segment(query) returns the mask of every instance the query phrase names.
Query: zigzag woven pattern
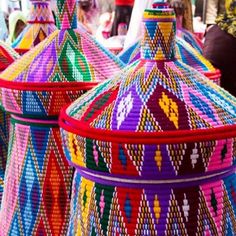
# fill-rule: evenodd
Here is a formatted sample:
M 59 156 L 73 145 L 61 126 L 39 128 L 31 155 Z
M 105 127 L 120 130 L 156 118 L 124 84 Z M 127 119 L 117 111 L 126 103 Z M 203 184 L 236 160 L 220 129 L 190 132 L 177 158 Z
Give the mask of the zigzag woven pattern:
M 58 6 L 57 11 L 58 9 L 56 20 L 57 18 L 57 23 L 60 29 L 76 29 L 77 27 L 77 8 L 76 4 L 77 4 L 75 0 L 57 0 L 57 4 Z
M 177 26 L 177 35 L 178 37 L 183 39 L 191 45 L 198 53 L 202 54 L 203 43 L 197 38 L 194 34 L 187 30 L 182 27 L 183 23 L 180 15 L 176 20 Z M 153 0 L 153 2 L 152 7 L 155 9 L 167 9 L 170 7 L 168 2 L 166 1 L 168 0 Z M 178 9 L 178 5 L 176 8 Z
M 218 235 L 227 236 L 236 234 L 236 206 L 235 191 L 236 177 L 235 173 L 236 167 L 236 99 L 224 90 L 207 79 L 200 73 L 175 58 L 175 20 L 173 10 L 169 9 L 159 9 L 155 10 L 146 10 L 144 16 L 144 34 L 141 45 L 141 59 L 126 67 L 121 74 L 108 81 L 104 82 L 81 97 L 61 113 L 60 122 L 63 145 L 65 154 L 72 166 L 77 167 L 73 187 L 72 212 L 70 222 L 69 235 L 110 235 L 141 236 L 164 235 L 190 236 L 205 235 L 214 236 Z
M 220 79 L 221 75 L 220 71 L 215 69 L 212 64 L 193 48 L 186 42 L 182 39 L 178 37 L 176 37 L 176 58 L 190 66 L 196 69 L 218 85 L 220 85 Z M 127 64 L 131 64 L 139 59 L 140 59 L 141 55 L 140 48 L 141 50 L 141 42 L 137 42 L 131 46 L 127 49 L 119 54 L 118 56 L 123 62 Z
M 66 235 L 69 219 L 70 193 L 72 178 L 72 171 L 69 167 L 62 150 L 61 141 L 59 134 L 58 120 L 59 112 L 64 105 L 72 102 L 88 90 L 115 73 L 120 71 L 123 66 L 122 62 L 95 42 L 92 37 L 80 29 L 73 30 L 73 18 L 69 18 L 71 28 L 63 29 L 55 31 L 46 39 L 26 54 L 18 61 L 2 73 L 0 82 L 3 106 L 8 112 L 12 113 L 12 127 L 9 151 L 9 159 L 7 164 L 6 179 L 0 219 L 0 235 L 26 236 L 31 235 L 50 235 L 61 236 Z M 73 11 L 76 1 L 63 1 L 67 6 L 69 12 Z M 58 0 L 59 8 L 62 2 Z M 63 14 L 68 14 L 65 10 Z
M 198 51 L 198 53 L 202 54 L 203 43 L 192 33 L 189 31 L 183 28 L 179 29 L 177 29 L 177 36 L 183 39 L 188 43 L 196 50 Z
M 76 98 L 83 92 L 91 88 L 97 83 L 106 79 L 119 72 L 124 65 L 121 61 L 102 47 L 89 35 L 81 29 L 74 30 L 70 29 L 66 30 L 59 30 L 55 31 L 46 39 L 29 53 L 16 63 L 8 70 L 4 71 L 1 75 L 2 92 L 4 95 L 3 103 L 6 109 L 11 112 L 16 112 L 19 114 L 26 114 L 38 116 L 50 115 L 53 116 L 59 114 L 61 107 Z M 30 83 L 30 89 L 23 84 Z M 53 90 L 54 84 L 57 84 L 58 88 Z
M 18 58 L 19 58 L 19 56 L 15 51 L 14 49 L 13 49 L 5 43 L 2 41 L 0 41 L 0 72 L 2 72 L 4 70 L 12 63 Z
M 29 17 L 28 23 L 24 30 L 22 32 L 13 43 L 12 47 L 16 49 L 18 52 L 23 53 L 29 50 L 34 47 L 41 42 L 48 36 L 57 29 L 54 23 L 54 19 L 52 13 L 49 3 L 51 1 L 47 0 L 31 0 L 32 5 Z
M 1 203 L 2 196 L 4 185 L 4 177 L 6 165 L 8 149 L 9 137 L 9 115 L 4 112 L 1 109 L 0 114 L 0 205 Z
M 202 50 L 200 44 L 194 36 L 189 31 L 182 29 L 177 29 L 176 46 L 176 54 L 177 54 L 176 58 L 191 66 L 196 69 L 202 73 L 212 81 L 219 85 L 220 83 L 221 74 L 219 70 L 215 69 L 213 65 L 207 60 L 202 56 Z M 119 58 L 126 64 L 130 64 L 140 58 L 140 54 L 141 42 L 137 42 L 132 45 L 127 49 L 119 54 Z M 168 8 L 168 4 L 166 0 L 162 1 L 154 1 L 153 8 L 163 9 L 163 11 Z
M 235 204 L 232 204 L 232 200 L 235 193 L 235 175 L 230 176 L 222 180 L 198 186 L 194 186 L 182 188 L 170 188 L 165 186 L 159 189 L 151 188 L 145 188 L 133 189 L 132 186 L 126 187 L 116 187 L 109 185 L 96 183 L 80 177 L 80 173 L 76 172 L 75 177 L 76 181 L 81 180 L 74 186 L 77 196 L 77 204 L 72 213 L 71 219 L 75 221 L 71 222 L 68 235 L 84 235 L 88 236 L 93 235 L 137 235 L 141 236 L 164 235 L 194 236 L 195 235 L 235 235 L 236 230 L 235 209 Z
M 4 176 L 7 158 L 8 145 L 9 139 L 9 115 L 4 112 L 2 106 L 1 102 L 2 100 L 2 94 L 0 90 L 0 205 L 1 203 L 2 196 L 4 184 Z M 13 49 L 3 42 L 1 40 L 0 45 L 0 72 L 4 70 L 20 56 Z
M 67 231 L 69 215 L 70 192 L 71 180 L 73 171 L 68 165 L 61 146 L 61 141 L 59 127 L 56 125 L 43 125 L 43 120 L 41 125 L 28 122 L 26 125 L 25 121 L 12 119 L 11 122 L 12 127 L 10 135 L 10 148 L 9 159 L 7 165 L 5 180 L 5 185 L 0 220 L 0 235 L 65 235 Z

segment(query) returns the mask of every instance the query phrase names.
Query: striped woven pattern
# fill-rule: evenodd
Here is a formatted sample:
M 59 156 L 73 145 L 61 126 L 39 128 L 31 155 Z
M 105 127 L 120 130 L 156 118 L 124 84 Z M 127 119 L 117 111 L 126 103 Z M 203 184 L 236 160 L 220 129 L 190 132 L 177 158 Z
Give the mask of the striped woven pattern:
M 6 165 L 8 149 L 9 137 L 9 115 L 4 112 L 5 111 L 0 110 L 0 203 L 1 205 L 2 196 L 4 185 L 4 177 Z
M 1 235 L 66 235 L 68 225 L 70 200 L 70 189 L 72 174 L 72 170 L 69 166 L 63 153 L 61 146 L 61 141 L 59 127 L 55 124 L 43 124 L 43 120 L 40 125 L 33 121 L 15 118 L 11 120 L 10 146 L 9 159 L 7 166 L 5 180 L 5 185 L 0 218 L 1 223 L 0 228 Z
M 203 43 L 202 43 L 200 39 L 197 38 L 194 34 L 183 28 L 177 30 L 177 36 L 183 39 L 188 43 L 196 50 L 198 51 L 198 53 L 202 54 Z
M 186 30 L 181 28 L 182 29 L 177 29 L 176 46 L 176 58 L 191 66 L 196 69 L 202 73 L 212 81 L 219 85 L 220 83 L 221 74 L 219 70 L 215 69 L 213 65 L 206 59 L 202 55 L 202 50 L 200 45 L 195 37 L 191 33 Z M 140 58 L 140 52 L 141 42 L 136 42 L 128 48 L 120 53 L 118 57 L 126 64 L 130 64 Z M 166 9 L 168 8 L 168 4 L 165 0 L 163 1 L 154 1 L 153 8 Z
M 8 145 L 9 139 L 9 115 L 4 112 L 1 103 L 2 98 L 1 94 L 1 90 L 0 93 L 0 204 L 1 202 L 4 184 L 4 176 L 7 158 Z M 1 41 L 0 44 L 0 72 L 4 70 L 20 56 L 15 52 L 15 50 L 8 46 L 8 45 Z
M 72 170 L 69 166 L 62 149 L 61 140 L 59 133 L 58 120 L 59 112 L 63 106 L 75 100 L 88 90 L 115 73 L 119 73 L 123 66 L 122 62 L 102 47 L 80 28 L 74 30 L 73 17 L 68 18 L 70 28 L 65 27 L 63 22 L 61 30 L 56 30 L 43 41 L 26 54 L 22 58 L 1 74 L 0 79 L 3 107 L 12 115 L 10 143 L 7 166 L 5 187 L 3 195 L 2 209 L 0 217 L 0 235 L 26 236 L 31 235 L 46 235 L 61 236 L 66 235 L 67 231 L 70 213 L 70 199 L 72 176 Z M 76 6 L 76 0 L 71 1 L 57 0 L 59 8 L 66 3 L 67 7 L 60 19 L 66 19 L 67 12 L 72 12 Z
M 12 46 L 14 48 L 21 54 L 26 52 L 41 42 L 48 36 L 57 29 L 55 25 L 54 20 L 50 6 L 50 0 L 31 0 L 32 6 L 29 15 L 28 23 L 24 30 L 22 32 L 13 43 Z
M 173 10 L 167 9 L 146 10 L 144 14 L 143 37 L 141 43 L 141 59 L 126 67 L 121 74 L 101 84 L 77 100 L 61 113 L 60 122 L 63 145 L 65 154 L 68 160 L 76 169 L 73 186 L 72 212 L 70 222 L 69 235 L 137 235 L 141 236 L 164 235 L 192 236 L 196 235 L 236 235 L 236 229 L 235 170 L 236 124 L 236 99 L 198 72 L 175 58 L 175 41 L 176 25 Z
M 20 114 L 39 116 L 54 116 L 58 114 L 62 106 L 78 97 L 78 94 L 88 90 L 98 83 L 106 79 L 119 72 L 124 65 L 121 61 L 101 46 L 88 34 L 79 28 L 77 29 L 64 29 L 55 31 L 46 39 L 29 53 L 25 55 L 9 69 L 3 72 L 0 77 L 1 77 L 2 92 L 4 97 L 3 102 L 6 110 Z
M 20 56 L 15 52 L 15 50 L 13 49 L 5 43 L 2 41 L 0 41 L 0 72 L 2 72 L 4 70 Z
M 176 22 L 177 20 L 177 35 L 178 37 L 183 39 L 191 45 L 198 53 L 202 54 L 202 52 L 203 44 L 199 38 L 198 38 L 191 32 L 182 27 L 183 21 L 182 23 L 181 15 L 180 18 L 177 17 Z M 153 0 L 153 2 L 152 6 L 154 9 L 157 8 L 161 8 L 163 9 L 168 8 L 170 7 L 168 2 L 166 1 L 168 0 Z M 178 7 L 177 8 L 178 10 Z
M 215 69 L 213 65 L 199 53 L 190 45 L 182 39 L 178 37 L 176 37 L 176 58 L 190 66 L 196 69 L 207 77 L 218 85 L 220 85 L 220 80 L 221 74 L 219 70 Z M 141 44 L 140 42 L 136 42 L 124 51 L 121 52 L 118 56 L 123 62 L 127 64 L 131 64 L 137 60 L 140 59 L 141 55 L 140 54 Z

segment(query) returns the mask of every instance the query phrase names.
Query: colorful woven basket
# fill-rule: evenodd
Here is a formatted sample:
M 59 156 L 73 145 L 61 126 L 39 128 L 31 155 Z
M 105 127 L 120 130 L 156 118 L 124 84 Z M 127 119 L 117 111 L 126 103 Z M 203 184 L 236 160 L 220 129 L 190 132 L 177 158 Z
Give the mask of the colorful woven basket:
M 196 50 L 198 51 L 198 53 L 202 54 L 202 52 L 203 44 L 199 38 L 189 31 L 183 28 L 178 28 L 177 31 L 177 36 L 183 39 L 188 43 Z
M 196 69 L 203 74 L 209 79 L 218 85 L 220 85 L 221 75 L 221 74 L 220 70 L 214 68 L 214 66 L 206 59 L 186 42 L 182 39 L 178 37 L 176 37 L 176 58 L 180 60 L 190 66 Z M 141 42 L 137 42 L 124 51 L 121 52 L 118 56 L 123 62 L 127 64 L 131 64 L 137 60 L 140 59 L 141 55 L 140 51 L 141 47 Z
M 8 151 L 9 135 L 9 115 L 7 114 L 2 110 L 0 110 L 0 206 L 1 204 L 2 197 L 4 186 L 4 178 L 6 166 L 7 156 Z
M 29 50 L 34 47 L 42 41 L 53 32 L 58 28 L 55 25 L 53 15 L 50 6 L 50 0 L 30 0 L 32 5 L 27 26 L 25 28 L 22 32 L 13 43 L 12 46 L 14 49 L 21 54 L 23 54 Z
M 2 72 L 4 70 L 12 63 L 18 58 L 19 58 L 19 56 L 15 50 L 13 49 L 5 43 L 2 41 L 0 41 L 0 72 Z
M 1 103 L 1 90 L 0 92 L 0 204 L 1 204 L 4 182 L 4 176 L 6 164 L 8 147 L 9 137 L 9 115 L 4 112 Z M 20 56 L 15 52 L 15 50 L 10 47 L 2 41 L 0 41 L 0 73 L 4 70 Z
M 183 29 L 179 29 L 178 31 L 177 29 L 176 45 L 177 55 L 176 57 L 188 65 L 196 69 L 218 85 L 220 85 L 220 82 L 221 74 L 220 70 L 214 68 L 214 66 L 206 59 L 199 52 L 193 40 L 192 41 L 190 37 L 187 37 L 188 34 Z M 118 56 L 124 63 L 129 64 L 133 63 L 135 61 L 140 58 L 140 51 L 141 43 L 137 42 L 127 49 L 121 52 Z M 154 1 L 153 8 L 164 8 L 162 9 L 168 8 L 168 4 L 165 0 L 161 1 L 159 0 L 158 1 Z M 191 44 L 188 43 L 190 40 Z M 188 38 L 189 40 L 186 39 Z
M 236 166 L 236 99 L 228 93 L 207 79 L 200 73 L 175 58 L 175 43 L 176 23 L 173 9 L 155 9 L 145 11 L 144 15 L 143 34 L 141 45 L 141 59 L 126 67 L 121 74 L 97 86 L 61 112 L 60 122 L 64 151 L 68 160 L 76 169 L 74 180 L 72 205 L 72 213 L 69 231 L 69 235 L 111 235 L 134 236 L 172 235 L 185 236 L 206 235 L 217 236 L 236 235 L 236 178 L 235 174 Z
M 95 42 L 92 37 L 82 30 L 76 28 L 76 0 L 58 0 L 59 16 L 61 30 L 56 30 L 47 38 L 1 74 L 0 84 L 2 95 L 2 102 L 4 107 L 11 115 L 11 127 L 10 144 L 6 174 L 6 179 L 0 218 L 0 235 L 54 235 L 66 235 L 69 219 L 70 197 L 73 171 L 69 166 L 62 149 L 58 123 L 58 118 L 61 107 L 75 100 L 90 88 L 114 74 L 119 72 L 123 66 L 122 62 Z

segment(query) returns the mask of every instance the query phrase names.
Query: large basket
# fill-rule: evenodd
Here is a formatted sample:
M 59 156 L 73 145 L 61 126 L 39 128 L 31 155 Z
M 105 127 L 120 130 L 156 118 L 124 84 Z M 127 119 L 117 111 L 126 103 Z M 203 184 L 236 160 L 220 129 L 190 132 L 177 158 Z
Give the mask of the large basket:
M 129 236 L 134 235 L 141 236 L 164 235 L 192 236 L 197 235 L 236 235 L 236 203 L 234 199 L 236 182 L 235 170 L 236 110 L 236 99 L 192 68 L 175 58 L 175 42 L 176 24 L 173 10 L 167 9 L 146 10 L 144 14 L 144 33 L 141 43 L 141 59 L 126 68 L 116 77 L 101 84 L 84 95 L 62 111 L 60 121 L 63 145 L 65 154 L 68 160 L 76 169 L 73 187 L 72 212 L 69 231 L 70 235 L 116 235 Z

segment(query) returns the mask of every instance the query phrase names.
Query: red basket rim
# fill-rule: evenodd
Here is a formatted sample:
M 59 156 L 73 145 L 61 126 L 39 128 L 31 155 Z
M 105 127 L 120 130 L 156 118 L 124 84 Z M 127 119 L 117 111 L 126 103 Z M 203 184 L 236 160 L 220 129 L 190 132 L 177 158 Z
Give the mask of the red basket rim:
M 59 123 L 60 127 L 67 131 L 86 138 L 108 142 L 112 142 L 134 144 L 163 144 L 180 143 L 197 142 L 213 140 L 218 140 L 228 138 L 232 138 L 236 136 L 236 125 L 231 125 L 220 127 L 207 129 L 191 130 L 163 131 L 165 132 L 142 132 L 120 131 L 114 131 L 101 129 L 91 128 L 85 123 L 68 116 L 66 113 L 68 106 L 64 106 L 61 111 L 59 119 Z
M 66 91 L 89 90 L 93 88 L 95 86 L 99 84 L 99 82 L 45 82 L 25 82 L 7 81 L 0 78 L 0 87 L 14 90 L 27 91 L 39 91 L 37 92 L 44 91 Z

